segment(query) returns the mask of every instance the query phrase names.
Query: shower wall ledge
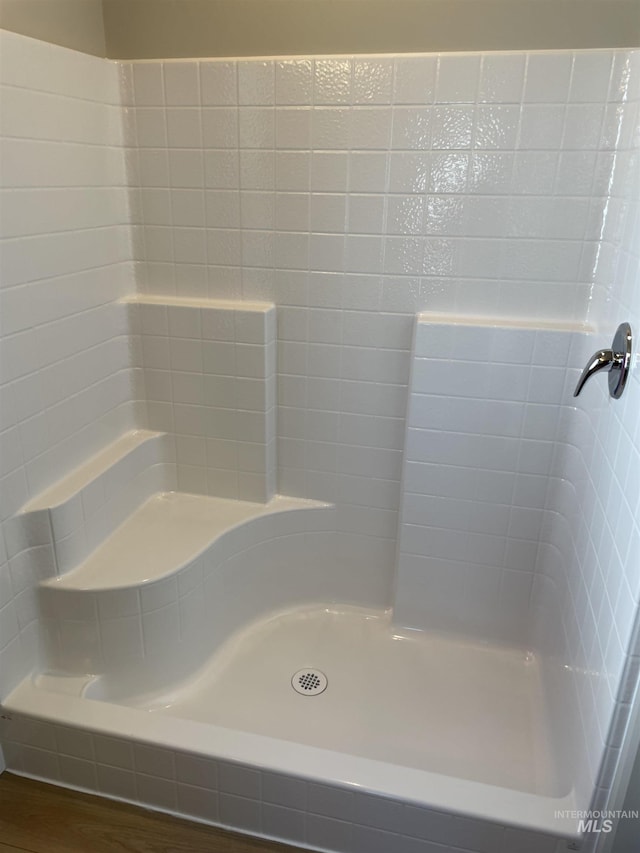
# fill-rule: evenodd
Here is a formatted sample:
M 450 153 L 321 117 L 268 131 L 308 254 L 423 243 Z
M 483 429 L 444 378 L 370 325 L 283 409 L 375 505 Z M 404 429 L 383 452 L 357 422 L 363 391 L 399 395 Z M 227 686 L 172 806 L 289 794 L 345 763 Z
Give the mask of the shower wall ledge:
M 82 497 L 82 491 L 110 468 L 115 471 L 120 462 L 126 461 L 127 468 L 136 464 L 136 457 L 146 456 L 148 460 L 152 458 L 152 444 L 160 442 L 164 434 L 159 432 L 143 429 L 137 429 L 126 433 L 110 443 L 102 450 L 75 468 L 65 476 L 38 494 L 22 507 L 21 513 L 27 513 L 49 508 L 55 508 L 67 503 L 79 495 Z
M 139 429 L 127 432 L 30 500 L 18 513 L 6 522 L 5 532 L 9 557 L 14 557 L 30 549 L 48 546 L 54 550 L 55 574 L 62 575 L 81 563 L 142 503 L 153 494 L 175 488 L 174 446 L 170 436 L 161 432 Z
M 267 313 L 274 308 L 274 303 L 265 301 L 220 299 L 203 297 L 172 296 L 148 294 L 143 294 L 128 295 L 119 301 L 123 304 L 160 305 L 170 307 L 184 307 L 235 311 L 244 312 L 256 312 Z
M 534 318 L 467 315 L 438 312 L 420 312 L 417 316 L 417 323 L 431 323 L 466 326 L 475 326 L 483 328 L 519 328 L 531 330 L 543 330 L 565 332 L 579 332 L 590 333 L 595 331 L 594 327 L 587 323 L 563 321 L 540 320 Z

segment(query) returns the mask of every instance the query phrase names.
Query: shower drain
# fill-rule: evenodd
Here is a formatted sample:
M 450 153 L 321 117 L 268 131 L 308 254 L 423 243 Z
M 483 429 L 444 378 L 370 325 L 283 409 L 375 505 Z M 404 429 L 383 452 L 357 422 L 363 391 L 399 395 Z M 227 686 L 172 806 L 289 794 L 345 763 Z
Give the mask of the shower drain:
M 326 676 L 321 671 L 314 669 L 302 669 L 295 673 L 290 681 L 295 691 L 302 695 L 312 696 L 322 693 L 327 687 L 328 682 Z

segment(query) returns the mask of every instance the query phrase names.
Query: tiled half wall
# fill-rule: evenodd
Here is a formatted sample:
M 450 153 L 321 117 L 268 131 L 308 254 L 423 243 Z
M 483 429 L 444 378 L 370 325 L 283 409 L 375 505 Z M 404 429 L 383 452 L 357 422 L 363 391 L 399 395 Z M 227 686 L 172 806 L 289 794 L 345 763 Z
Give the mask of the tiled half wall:
M 407 424 L 394 619 L 401 625 L 474 634 L 484 638 L 526 645 L 529 602 L 561 407 L 571 396 L 574 371 L 567 370 L 574 338 L 589 337 L 573 328 L 541 329 L 441 318 L 422 313 L 416 324 Z
M 142 379 L 139 395 L 146 401 L 148 427 L 175 435 L 178 487 L 181 491 L 260 502 L 268 500 L 276 491 L 276 313 L 274 304 L 249 302 L 143 296 L 128 301 L 131 330 L 138 340 Z

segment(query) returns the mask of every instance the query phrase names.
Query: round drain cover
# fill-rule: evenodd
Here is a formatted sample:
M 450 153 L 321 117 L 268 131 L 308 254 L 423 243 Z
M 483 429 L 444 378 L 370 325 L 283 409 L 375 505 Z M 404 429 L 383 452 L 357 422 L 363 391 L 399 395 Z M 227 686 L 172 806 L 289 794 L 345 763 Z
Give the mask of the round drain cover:
M 302 695 L 311 696 L 317 695 L 323 692 L 327 687 L 328 682 L 326 676 L 321 671 L 314 669 L 302 669 L 295 673 L 291 679 L 291 683 L 295 691 Z

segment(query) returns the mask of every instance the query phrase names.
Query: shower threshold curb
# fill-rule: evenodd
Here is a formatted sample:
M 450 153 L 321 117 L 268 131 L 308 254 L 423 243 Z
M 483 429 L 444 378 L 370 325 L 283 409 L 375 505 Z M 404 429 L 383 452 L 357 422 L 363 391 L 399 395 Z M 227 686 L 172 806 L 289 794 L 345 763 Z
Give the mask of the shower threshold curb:
M 66 695 L 41 689 L 29 678 L 18 685 L 2 705 L 0 717 L 2 738 L 8 749 L 8 769 L 21 773 L 21 766 L 11 766 L 11 744 L 20 744 L 20 727 L 33 721 L 123 740 L 134 745 L 151 746 L 164 751 L 232 763 L 248 769 L 265 771 L 324 785 L 346 792 L 358 792 L 438 812 L 452 812 L 456 815 L 552 836 L 557 839 L 579 840 L 578 819 L 568 816 L 579 808 L 572 793 L 563 797 L 545 797 L 378 761 L 196 721 L 165 717 L 138 708 L 126 707 L 75 695 Z M 146 802 L 149 807 L 164 809 L 163 803 Z M 52 782 L 60 784 L 60 779 L 50 778 Z

